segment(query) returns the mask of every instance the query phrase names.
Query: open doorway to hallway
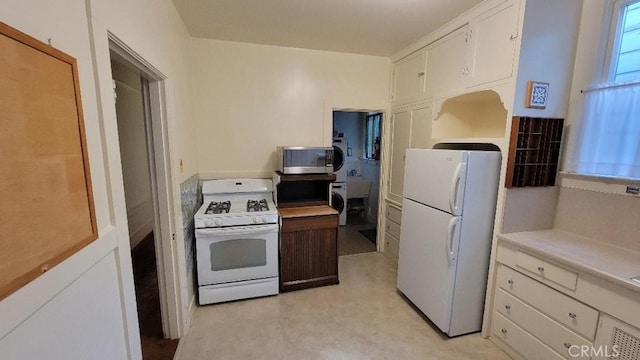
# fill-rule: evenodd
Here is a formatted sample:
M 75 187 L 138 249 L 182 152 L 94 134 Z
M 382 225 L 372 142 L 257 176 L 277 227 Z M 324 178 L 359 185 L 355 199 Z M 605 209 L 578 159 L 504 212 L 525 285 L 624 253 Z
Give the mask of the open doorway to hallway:
M 158 225 L 160 221 L 157 214 L 157 198 L 154 181 L 157 181 L 153 164 L 153 140 L 150 113 L 149 82 L 133 65 L 113 54 L 111 64 L 115 99 L 121 162 L 130 242 L 132 253 L 132 261 L 143 359 L 172 359 L 177 346 L 178 340 L 165 339 L 161 301 L 161 288 L 159 284 L 157 254 L 159 254 L 156 244 L 160 244 Z
M 380 174 L 380 151 L 383 114 L 379 112 L 363 111 L 333 111 L 333 139 L 336 180 L 332 185 L 332 204 L 340 213 L 339 243 L 340 255 L 377 251 L 377 223 Z

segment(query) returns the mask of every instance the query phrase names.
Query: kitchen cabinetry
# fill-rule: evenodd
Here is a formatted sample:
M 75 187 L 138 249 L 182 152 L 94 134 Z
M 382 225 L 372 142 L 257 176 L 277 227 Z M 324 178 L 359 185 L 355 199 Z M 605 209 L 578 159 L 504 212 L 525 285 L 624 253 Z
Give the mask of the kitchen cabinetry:
M 393 112 L 388 130 L 390 132 L 388 150 L 385 154 L 383 159 L 388 165 L 388 170 L 384 174 L 386 208 L 381 227 L 385 229 L 384 236 L 384 252 L 397 260 L 400 237 L 401 210 L 404 176 L 405 152 L 407 148 L 431 148 L 434 144 L 431 125 L 432 115 L 430 103 L 423 103 L 406 108 L 397 109 Z
M 398 203 L 402 203 L 402 194 L 404 178 L 404 161 L 406 149 L 410 147 L 415 148 L 430 148 L 433 144 L 431 133 L 431 120 L 432 116 L 431 109 L 428 105 L 421 105 L 413 108 L 397 110 L 392 113 L 389 129 L 390 131 L 390 142 L 388 157 L 389 171 L 387 174 L 387 198 Z
M 273 179 L 276 189 L 275 195 L 281 220 L 280 237 L 280 291 L 283 292 L 339 283 L 338 272 L 338 246 L 337 237 L 338 231 L 339 213 L 329 205 L 329 191 L 330 183 L 336 180 L 335 174 L 320 174 L 286 175 L 275 171 Z
M 386 253 L 396 260 L 397 260 L 398 256 L 400 237 L 401 209 L 394 205 L 387 203 L 385 217 L 384 248 Z
M 396 201 L 401 203 L 404 174 L 405 150 L 409 147 L 411 132 L 411 123 L 412 111 L 402 111 L 392 114 L 391 121 L 391 140 L 389 158 L 390 169 L 388 187 L 388 197 Z
M 465 25 L 431 44 L 427 47 L 429 55 L 429 65 L 426 72 L 426 78 L 425 91 L 428 96 L 432 96 L 436 94 L 445 94 L 464 87 L 468 57 L 467 50 L 467 44 L 469 33 L 468 26 Z
M 279 210 L 282 218 L 280 238 L 280 291 L 283 292 L 339 283 L 338 272 L 338 245 L 337 241 L 338 215 L 337 211 L 327 206 L 306 207 L 285 208 Z
M 417 51 L 394 63 L 393 89 L 392 102 L 399 104 L 433 96 L 446 96 L 464 93 L 466 89 L 511 77 L 513 74 L 519 29 L 519 2 L 515 0 L 490 2 L 487 9 L 469 18 L 466 23 Z
M 425 82 L 427 63 L 427 50 L 423 48 L 412 54 L 406 57 L 394 64 L 393 73 L 393 84 L 392 101 L 402 103 L 418 99 L 425 93 Z
M 573 359 L 587 350 L 588 355 L 579 358 L 605 358 L 615 351 L 631 355 L 623 358 L 637 359 L 640 354 L 640 316 L 636 315 L 640 306 L 640 288 L 633 290 L 633 284 L 628 288 L 614 284 L 610 280 L 582 271 L 596 268 L 591 264 L 581 264 L 570 259 L 578 268 L 537 255 L 533 252 L 553 249 L 555 256 L 572 256 L 576 251 L 573 246 L 580 245 L 580 256 L 595 262 L 608 261 L 597 254 L 615 257 L 623 271 L 639 269 L 637 255 L 625 254 L 624 250 L 609 248 L 562 233 L 550 230 L 545 232 L 531 232 L 502 235 L 497 254 L 496 286 L 493 295 L 493 309 L 491 323 L 491 338 L 513 355 L 527 359 Z M 622 283 L 626 283 L 630 278 L 621 278 Z M 521 242 L 526 245 L 521 248 L 517 242 Z
M 519 3 L 514 0 L 509 0 L 481 14 L 470 19 L 468 37 L 469 57 L 465 71 L 467 88 L 511 77 L 513 73 L 517 43 L 516 39 L 519 37 L 518 22 Z

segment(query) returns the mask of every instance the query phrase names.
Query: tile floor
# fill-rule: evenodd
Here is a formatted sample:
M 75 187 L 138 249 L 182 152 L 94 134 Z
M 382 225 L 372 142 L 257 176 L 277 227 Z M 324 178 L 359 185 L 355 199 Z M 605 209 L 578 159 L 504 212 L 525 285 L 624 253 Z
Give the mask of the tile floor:
M 376 245 L 359 232 L 359 230 L 375 228 L 376 225 L 368 222 L 357 216 L 349 216 L 347 219 L 347 225 L 338 227 L 338 248 L 340 256 L 368 252 L 372 252 L 376 251 Z
M 190 332 L 182 339 L 175 360 L 201 359 L 438 359 L 477 359 L 505 360 L 510 358 L 489 341 L 476 334 L 449 339 L 437 331 L 396 292 L 396 265 L 381 253 L 366 253 L 340 257 L 339 266 L 341 284 L 281 294 L 270 297 L 197 307 Z

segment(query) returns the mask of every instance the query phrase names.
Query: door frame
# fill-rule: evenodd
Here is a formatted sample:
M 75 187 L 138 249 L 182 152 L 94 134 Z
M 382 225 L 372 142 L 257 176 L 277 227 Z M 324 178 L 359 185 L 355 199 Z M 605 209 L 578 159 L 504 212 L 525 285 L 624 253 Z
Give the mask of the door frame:
M 325 101 L 323 132 L 324 146 L 332 147 L 333 141 L 333 114 L 335 111 L 352 112 L 376 112 L 382 114 L 381 121 L 382 121 L 381 136 L 381 156 L 379 162 L 378 201 L 377 219 L 376 228 L 378 230 L 376 234 L 376 252 L 384 252 L 383 233 L 380 229 L 384 229 L 384 219 L 385 213 L 383 209 L 384 206 L 386 186 L 384 182 L 386 171 L 386 151 L 384 151 L 386 141 L 384 135 L 387 131 L 386 125 L 388 122 L 388 116 L 391 110 L 386 106 L 363 104 L 360 106 L 352 106 L 346 105 L 342 106 L 338 106 Z
M 182 276 L 180 272 L 179 249 L 175 245 L 175 223 L 173 177 L 171 171 L 171 148 L 169 138 L 169 129 L 167 116 L 165 82 L 166 76 L 109 31 L 108 36 L 110 58 L 136 69 L 147 82 L 148 87 L 143 87 L 145 132 L 147 140 L 154 219 L 153 227 L 157 266 L 162 326 L 164 336 L 173 339 L 178 338 L 184 333 L 183 324 L 182 298 L 180 293 Z M 124 191 L 122 182 L 117 189 Z

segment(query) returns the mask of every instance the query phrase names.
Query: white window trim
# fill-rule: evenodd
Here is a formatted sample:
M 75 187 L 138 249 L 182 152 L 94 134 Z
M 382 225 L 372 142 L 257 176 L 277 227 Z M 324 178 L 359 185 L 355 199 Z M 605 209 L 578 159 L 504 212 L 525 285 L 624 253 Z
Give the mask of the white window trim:
M 618 27 L 622 10 L 622 8 L 635 1 L 636 0 L 608 0 L 604 14 L 601 38 L 601 46 L 606 46 L 604 50 L 599 51 L 600 56 L 602 57 L 600 61 L 602 65 L 600 69 L 599 73 L 594 74 L 594 80 L 599 83 L 608 83 L 613 81 L 609 80 L 615 75 L 615 71 L 612 66 L 612 55 L 619 52 L 620 44 L 620 38 L 618 35 Z

